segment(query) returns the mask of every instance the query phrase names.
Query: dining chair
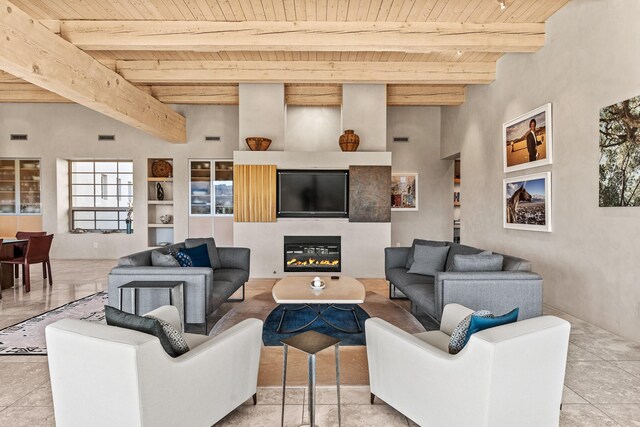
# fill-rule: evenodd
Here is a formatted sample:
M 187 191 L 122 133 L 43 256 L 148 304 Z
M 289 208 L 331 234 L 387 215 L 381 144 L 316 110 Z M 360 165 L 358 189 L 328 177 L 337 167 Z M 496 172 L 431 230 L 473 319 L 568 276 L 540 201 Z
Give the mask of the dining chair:
M 23 284 L 25 287 L 25 292 L 30 292 L 30 265 L 41 263 L 43 264 L 43 277 L 48 279 L 50 287 L 52 284 L 52 279 L 49 253 L 54 234 L 41 236 L 34 236 L 29 238 L 24 256 L 2 261 L 2 263 L 18 265 L 22 265 Z
M 47 232 L 43 231 L 18 231 L 15 236 L 17 240 L 28 240 L 30 237 L 37 236 L 45 236 Z M 23 244 L 14 244 L 14 257 L 20 257 L 24 256 L 27 243 L 26 241 Z M 19 266 L 17 263 L 14 268 L 14 276 L 16 279 L 19 278 Z M 43 273 L 45 279 L 47 278 L 45 270 Z

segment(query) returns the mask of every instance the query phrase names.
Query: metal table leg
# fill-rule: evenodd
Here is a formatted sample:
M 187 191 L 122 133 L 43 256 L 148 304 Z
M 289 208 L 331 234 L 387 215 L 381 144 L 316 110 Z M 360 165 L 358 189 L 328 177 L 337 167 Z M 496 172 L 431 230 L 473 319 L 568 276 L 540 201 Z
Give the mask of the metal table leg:
M 283 381 L 282 402 L 281 425 L 282 427 L 284 426 L 285 408 L 286 381 L 287 363 L 288 345 L 283 343 Z
M 338 426 L 342 425 L 341 424 L 341 409 L 340 386 L 340 369 L 339 346 L 339 342 L 335 346 L 336 371 L 337 398 L 338 416 Z
M 309 398 L 309 412 L 310 426 L 315 427 L 315 395 L 316 375 L 315 368 L 316 362 L 316 358 L 315 354 L 309 354 L 308 357 L 308 376 Z

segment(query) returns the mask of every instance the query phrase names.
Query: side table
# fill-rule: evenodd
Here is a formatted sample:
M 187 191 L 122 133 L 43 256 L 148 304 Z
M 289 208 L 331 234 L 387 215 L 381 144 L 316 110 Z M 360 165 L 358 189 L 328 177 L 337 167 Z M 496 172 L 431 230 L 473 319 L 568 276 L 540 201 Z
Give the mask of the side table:
M 184 321 L 184 282 L 180 281 L 133 281 L 124 284 L 118 287 L 119 295 L 119 309 L 122 310 L 123 292 L 124 289 L 131 289 L 131 313 L 137 314 L 137 306 L 136 302 L 137 296 L 137 291 L 140 289 L 165 289 L 169 290 L 169 304 L 176 306 L 179 312 L 181 323 L 184 329 L 185 322 Z
M 308 366 L 308 377 L 309 399 L 308 409 L 309 413 L 310 426 L 315 427 L 315 402 L 316 368 L 316 354 L 321 351 L 332 346 L 335 346 L 336 372 L 337 398 L 338 410 L 338 425 L 341 426 L 340 395 L 340 377 L 339 346 L 340 340 L 333 337 L 310 330 L 287 339 L 282 340 L 283 348 L 283 382 L 282 405 L 281 426 L 284 426 L 286 384 L 287 362 L 288 347 L 290 346 L 299 350 L 307 354 Z

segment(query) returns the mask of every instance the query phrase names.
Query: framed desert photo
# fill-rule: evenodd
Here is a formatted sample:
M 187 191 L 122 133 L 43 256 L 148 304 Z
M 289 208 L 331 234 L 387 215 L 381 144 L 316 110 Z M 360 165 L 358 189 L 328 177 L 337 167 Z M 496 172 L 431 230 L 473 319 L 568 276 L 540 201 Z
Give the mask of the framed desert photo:
M 391 211 L 403 211 L 418 210 L 418 173 L 393 173 L 391 179 Z
M 505 173 L 548 164 L 552 164 L 552 118 L 551 103 L 544 105 L 503 124 L 503 156 Z
M 524 230 L 551 232 L 551 171 L 542 173 L 533 174 L 504 179 L 503 184 L 503 224 L 505 228 Z

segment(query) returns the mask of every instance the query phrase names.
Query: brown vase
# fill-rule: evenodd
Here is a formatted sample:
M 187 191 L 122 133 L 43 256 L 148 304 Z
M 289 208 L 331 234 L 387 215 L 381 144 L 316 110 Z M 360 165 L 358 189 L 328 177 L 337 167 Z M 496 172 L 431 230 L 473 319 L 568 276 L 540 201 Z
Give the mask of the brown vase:
M 356 134 L 355 134 L 353 130 L 345 130 L 343 135 L 339 136 L 339 145 L 342 151 L 347 151 L 349 152 L 356 151 L 359 145 L 360 137 Z

